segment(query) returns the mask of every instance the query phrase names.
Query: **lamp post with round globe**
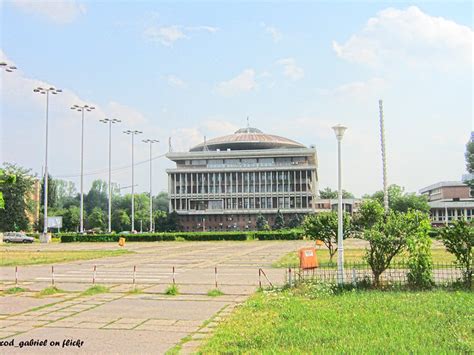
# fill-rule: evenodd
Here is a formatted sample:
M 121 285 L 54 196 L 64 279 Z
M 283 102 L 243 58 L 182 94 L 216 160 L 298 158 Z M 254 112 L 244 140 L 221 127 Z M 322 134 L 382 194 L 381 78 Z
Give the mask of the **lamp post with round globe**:
M 331 128 L 334 130 L 338 143 L 338 238 L 337 242 L 338 246 L 337 273 L 337 283 L 341 286 L 344 282 L 344 261 L 343 238 L 343 217 L 342 194 L 342 175 L 341 152 L 341 143 L 342 139 L 347 127 L 346 127 L 339 124 Z

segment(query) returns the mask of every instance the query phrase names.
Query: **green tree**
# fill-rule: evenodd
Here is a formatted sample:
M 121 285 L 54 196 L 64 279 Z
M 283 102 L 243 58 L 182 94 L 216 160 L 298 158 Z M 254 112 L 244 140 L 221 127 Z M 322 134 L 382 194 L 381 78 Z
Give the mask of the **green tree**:
M 4 209 L 5 208 L 5 204 L 3 196 L 2 187 L 3 184 L 14 184 L 16 180 L 16 176 L 15 175 L 7 174 L 4 169 L 0 168 L 0 209 Z
M 466 150 L 465 154 L 466 168 L 467 172 L 471 174 L 474 174 L 474 140 L 470 139 L 468 143 L 466 145 Z M 470 187 L 471 191 L 471 196 L 473 196 L 474 194 L 474 179 L 472 179 L 465 182 Z
M 447 251 L 454 255 L 457 263 L 463 270 L 463 280 L 470 289 L 472 287 L 473 265 L 474 228 L 473 222 L 468 222 L 465 220 L 458 220 L 449 225 L 442 230 L 441 229 L 440 238 L 445 246 Z
M 160 210 L 156 210 L 153 214 L 154 220 L 154 230 L 157 232 L 163 232 L 167 231 L 168 225 L 168 214 L 165 212 Z
M 174 212 L 169 213 L 167 217 L 167 229 L 166 231 L 172 232 L 177 231 L 181 230 L 180 229 L 179 217 L 176 211 L 172 211 Z
M 91 213 L 94 208 L 99 208 L 103 211 L 107 211 L 108 207 L 108 186 L 106 182 L 102 180 L 94 180 L 88 193 L 84 195 L 84 208 L 87 213 Z
M 303 220 L 300 215 L 296 214 L 294 214 L 291 218 L 288 223 L 288 227 L 291 228 L 297 228 L 301 227 Z
M 433 265 L 431 251 L 432 240 L 429 235 L 431 228 L 431 224 L 428 215 L 419 211 L 409 211 L 412 215 L 411 219 L 410 219 L 412 231 L 409 238 L 407 240 L 407 248 L 409 253 L 408 262 L 409 271 L 407 275 L 408 283 L 413 287 L 426 289 L 430 288 L 434 285 L 433 276 Z
M 33 190 L 34 183 L 34 179 L 31 175 L 30 170 L 22 168 L 13 164 L 4 163 L 4 174 L 8 177 L 3 179 L 0 185 L 0 192 L 2 193 L 5 207 L 4 209 L 0 209 L 0 231 L 13 231 L 26 230 L 30 229 L 30 223 L 28 217 L 28 213 L 32 211 L 31 198 L 31 194 Z
M 338 218 L 338 212 L 332 211 L 330 212 L 323 212 L 316 214 L 307 215 L 303 223 L 303 228 L 305 232 L 305 235 L 314 240 L 320 240 L 325 244 L 328 249 L 330 259 L 330 263 L 332 263 L 333 258 L 337 251 Z M 352 234 L 352 224 L 350 215 L 344 212 L 343 223 L 343 239 L 345 239 Z
M 67 231 L 77 231 L 79 227 L 80 223 L 80 208 L 76 206 L 69 206 L 66 210 L 63 215 L 63 229 Z
M 416 238 L 418 234 L 424 233 L 425 224 L 420 224 L 420 217 L 419 212 L 414 211 L 410 211 L 406 213 L 390 210 L 388 214 L 381 220 L 377 221 L 372 227 L 365 229 L 362 234 L 362 238 L 369 242 L 369 246 L 366 250 L 365 259 L 371 267 L 374 278 L 374 282 L 376 286 L 380 284 L 380 276 L 390 265 L 392 259 L 406 248 L 410 238 Z
M 161 211 L 168 212 L 169 204 L 169 200 L 167 192 L 160 192 L 158 195 L 153 197 L 153 208 L 155 211 L 159 210 Z
M 269 230 L 270 228 L 267 220 L 261 213 L 257 216 L 256 221 L 256 229 L 260 231 Z
M 105 225 L 105 214 L 101 208 L 99 207 L 94 207 L 91 212 L 87 216 L 86 223 L 87 221 L 87 227 L 91 229 L 96 228 L 100 229 L 104 229 Z
M 77 191 L 74 183 L 70 181 L 55 179 L 57 202 L 56 206 L 59 208 L 68 208 L 71 206 L 79 206 L 80 203 L 78 197 Z
M 376 224 L 383 221 L 384 215 L 384 209 L 379 201 L 371 199 L 367 199 L 362 202 L 359 206 L 358 211 L 354 215 L 353 222 L 353 226 L 355 231 L 360 234 L 366 229 L 370 229 Z
M 123 231 L 128 230 L 130 229 L 131 221 L 129 216 L 125 210 L 123 209 L 117 209 L 113 211 L 111 221 L 111 226 L 114 231 L 119 232 Z
M 57 205 L 57 196 L 56 179 L 55 181 L 49 173 L 48 175 L 48 208 L 56 207 Z M 40 201 L 43 202 L 44 200 L 44 176 L 41 181 L 40 194 Z M 42 206 L 42 210 L 44 211 L 44 203 Z
M 418 196 L 413 193 L 405 193 L 404 188 L 394 184 L 388 187 L 389 204 L 389 208 L 396 211 L 401 212 L 407 212 L 411 209 L 416 210 L 427 213 L 431 210 L 427 200 L 426 196 Z M 378 191 L 370 196 L 366 196 L 364 197 L 374 199 L 378 201 L 383 205 L 383 191 Z
M 284 217 L 280 210 L 278 210 L 276 215 L 274 224 L 272 228 L 275 230 L 280 230 L 285 228 L 285 222 Z
M 320 197 L 322 199 L 337 199 L 338 197 L 338 191 L 336 190 L 332 190 L 328 187 L 327 187 L 324 189 L 319 191 Z M 342 196 L 345 200 L 346 199 L 354 198 L 354 195 L 351 193 L 345 190 L 342 190 Z

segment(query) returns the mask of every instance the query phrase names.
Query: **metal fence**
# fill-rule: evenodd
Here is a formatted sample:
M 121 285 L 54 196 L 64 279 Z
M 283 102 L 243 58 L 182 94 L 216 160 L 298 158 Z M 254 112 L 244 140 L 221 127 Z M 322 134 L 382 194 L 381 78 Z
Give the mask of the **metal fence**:
M 296 268 L 288 268 L 286 272 L 286 279 L 290 284 L 295 281 L 309 280 L 313 279 L 331 283 L 337 283 L 337 267 L 335 263 L 334 265 L 323 265 L 317 268 L 308 270 L 303 270 Z M 462 269 L 453 263 L 434 263 L 432 269 L 432 276 L 433 282 L 437 285 L 448 285 L 460 281 L 463 275 Z M 344 282 L 348 284 L 357 284 L 363 282 L 374 284 L 374 276 L 371 267 L 366 263 L 344 263 Z M 405 263 L 392 263 L 380 276 L 379 283 L 382 285 L 408 285 L 408 280 L 409 266 Z

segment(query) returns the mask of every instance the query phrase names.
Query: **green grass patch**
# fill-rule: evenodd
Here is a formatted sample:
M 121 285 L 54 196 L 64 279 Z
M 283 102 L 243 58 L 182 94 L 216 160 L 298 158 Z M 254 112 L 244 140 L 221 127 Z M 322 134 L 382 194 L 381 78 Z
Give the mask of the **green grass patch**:
M 179 294 L 179 290 L 177 285 L 173 284 L 169 286 L 168 287 L 165 291 L 166 296 L 167 295 L 171 295 L 174 296 Z
M 36 297 L 42 297 L 49 296 L 62 293 L 66 293 L 66 291 L 60 289 L 55 286 L 51 286 L 44 289 L 37 293 Z
M 128 294 L 141 294 L 143 293 L 143 289 L 137 288 L 135 287 L 133 288 L 126 293 Z
M 217 289 L 212 289 L 207 292 L 207 295 L 211 297 L 216 297 L 224 295 L 224 294 L 221 290 Z
M 474 293 L 466 291 L 448 292 L 449 291 L 407 292 L 356 291 L 334 294 L 328 289 L 319 286 L 312 293 L 314 297 L 309 297 L 305 290 L 299 295 L 293 290 L 273 292 L 262 292 L 255 295 L 233 313 L 230 318 L 219 324 L 214 334 L 200 349 L 201 353 L 273 353 L 277 354 L 328 353 L 472 353 L 474 349 L 474 339 L 472 335 L 474 300 Z
M 27 290 L 27 289 L 19 287 L 12 287 L 3 291 L 4 294 L 16 294 L 24 292 L 28 291 Z
M 88 260 L 106 257 L 118 256 L 133 253 L 125 249 L 111 250 L 42 250 L 17 250 L 15 246 L 1 247 L 1 248 L 2 258 L 0 258 L 0 266 L 16 266 L 25 265 L 48 264 L 81 260 Z
M 97 294 L 106 293 L 107 293 L 109 292 L 109 288 L 105 286 L 101 285 L 94 285 L 83 292 L 82 291 L 81 296 L 89 296 Z
M 272 267 L 279 268 L 291 267 L 295 268 L 299 267 L 299 259 L 297 250 L 284 255 L 277 261 L 272 264 Z M 344 259 L 345 263 L 365 263 L 364 259 L 365 249 L 359 249 L 344 249 Z M 455 261 L 455 257 L 444 249 L 438 248 L 434 248 L 430 251 L 432 252 L 433 263 L 443 263 L 450 264 Z M 316 254 L 321 267 L 336 266 L 337 258 L 337 254 L 334 256 L 332 265 L 330 262 L 328 249 L 316 249 Z M 396 257 L 392 261 L 399 262 L 406 261 L 409 255 L 405 252 Z

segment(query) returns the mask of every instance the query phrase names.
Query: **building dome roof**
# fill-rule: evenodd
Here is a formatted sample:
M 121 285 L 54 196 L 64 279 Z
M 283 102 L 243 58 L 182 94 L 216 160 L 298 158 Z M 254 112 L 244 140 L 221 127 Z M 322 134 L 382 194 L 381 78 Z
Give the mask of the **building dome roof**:
M 305 148 L 305 146 L 295 141 L 280 136 L 263 133 L 260 129 L 250 127 L 238 129 L 234 134 L 219 137 L 208 140 L 197 145 L 190 149 L 190 151 L 217 150 L 252 150 L 263 149 L 292 148 Z

